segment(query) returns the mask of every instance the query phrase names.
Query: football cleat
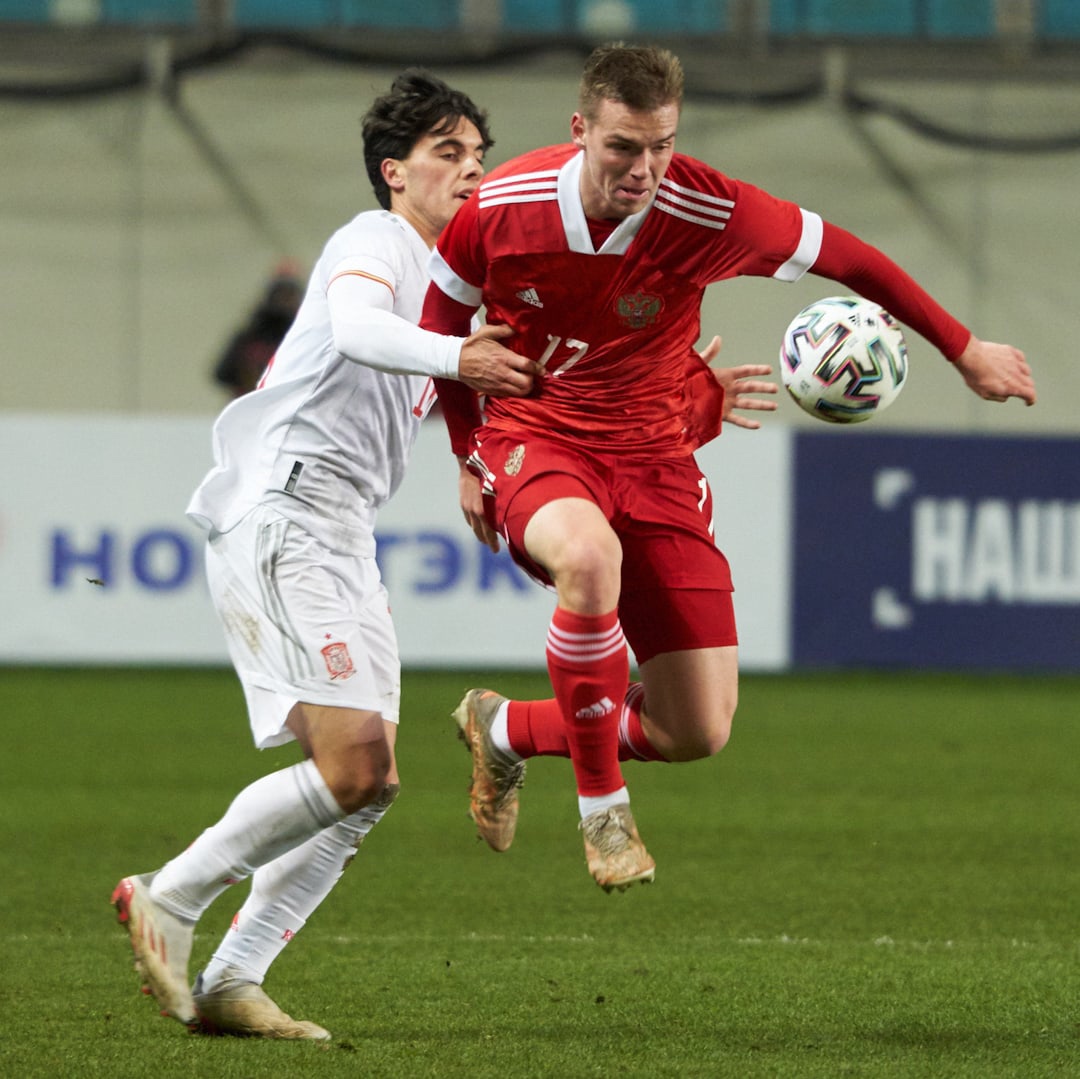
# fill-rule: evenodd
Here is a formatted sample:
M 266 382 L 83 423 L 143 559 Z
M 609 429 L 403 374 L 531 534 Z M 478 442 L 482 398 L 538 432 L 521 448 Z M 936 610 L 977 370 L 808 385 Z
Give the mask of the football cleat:
M 143 992 L 153 996 L 164 1014 L 190 1027 L 196 1022 L 195 1008 L 188 985 L 188 966 L 195 926 L 181 920 L 151 899 L 148 889 L 154 874 L 124 878 L 116 886 L 110 899 L 118 914 L 118 921 L 127 928 L 134 956 L 134 965 L 143 982 Z
M 327 1041 L 332 1037 L 328 1030 L 312 1022 L 295 1020 L 281 1009 L 257 983 L 236 978 L 226 978 L 213 990 L 203 991 L 201 973 L 197 978 L 192 993 L 200 1031 L 210 1034 L 274 1039 Z
M 584 818 L 580 825 L 583 836 L 588 868 L 598 885 L 609 893 L 614 890 L 624 891 L 633 883 L 651 883 L 655 876 L 655 862 L 648 853 L 639 835 L 628 803 L 595 812 Z
M 452 714 L 459 729 L 459 737 L 471 751 L 473 766 L 470 788 L 470 815 L 476 825 L 479 834 L 494 851 L 506 851 L 513 842 L 519 809 L 518 790 L 523 786 L 526 770 L 525 761 L 513 761 L 494 745 L 490 733 L 495 714 L 506 698 L 489 689 L 470 689 Z

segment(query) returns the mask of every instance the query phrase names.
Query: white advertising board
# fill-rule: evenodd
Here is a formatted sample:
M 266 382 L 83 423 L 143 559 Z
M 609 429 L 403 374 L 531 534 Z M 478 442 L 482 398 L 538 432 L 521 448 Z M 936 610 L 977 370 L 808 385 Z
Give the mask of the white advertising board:
M 222 635 L 205 590 L 202 560 L 203 534 L 183 516 L 189 494 L 210 464 L 210 418 L 168 416 L 7 414 L 0 417 L 0 450 L 7 465 L 0 506 L 0 662 L 54 664 L 226 664 Z M 555 596 L 526 578 L 503 553 L 496 557 L 475 541 L 457 506 L 456 470 L 441 423 L 434 420 L 423 428 L 408 478 L 379 521 L 380 562 L 391 597 L 404 665 L 418 667 L 542 667 L 546 632 Z M 756 432 L 730 431 L 698 456 L 715 492 L 717 538 L 733 564 L 744 669 L 779 669 L 788 663 L 789 433 L 777 428 Z

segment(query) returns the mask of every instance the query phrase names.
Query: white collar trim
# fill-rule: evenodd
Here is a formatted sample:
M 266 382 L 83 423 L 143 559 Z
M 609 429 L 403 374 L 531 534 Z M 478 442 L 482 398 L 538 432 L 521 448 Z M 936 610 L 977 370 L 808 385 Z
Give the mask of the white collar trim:
M 585 152 L 580 151 L 559 170 L 557 186 L 558 203 L 568 246 L 572 252 L 586 254 L 606 254 L 623 255 L 642 226 L 653 204 L 653 200 L 641 211 L 621 221 L 598 251 L 595 250 L 580 196 L 580 186 Z

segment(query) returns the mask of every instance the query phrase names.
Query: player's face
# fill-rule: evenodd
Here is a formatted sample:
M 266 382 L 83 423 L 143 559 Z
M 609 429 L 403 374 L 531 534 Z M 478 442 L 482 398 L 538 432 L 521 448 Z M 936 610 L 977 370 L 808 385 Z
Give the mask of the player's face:
M 581 180 L 581 196 L 586 215 L 594 219 L 623 219 L 645 208 L 653 197 L 671 161 L 679 116 L 679 105 L 674 103 L 646 111 L 633 110 L 621 102 L 605 100 L 600 103 L 594 118 L 589 119 L 576 112 L 571 120 L 571 133 L 574 142 L 586 152 Z
M 478 185 L 483 173 L 484 144 L 478 129 L 471 121 L 461 118 L 452 132 L 424 135 L 414 146 L 406 159 L 384 162 L 384 171 L 391 189 L 391 208 L 407 219 L 431 247 L 460 207 Z

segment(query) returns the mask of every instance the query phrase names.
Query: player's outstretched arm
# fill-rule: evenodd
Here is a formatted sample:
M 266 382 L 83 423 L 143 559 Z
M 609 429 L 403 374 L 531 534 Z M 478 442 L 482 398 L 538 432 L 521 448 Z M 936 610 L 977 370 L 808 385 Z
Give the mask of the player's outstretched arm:
M 980 340 L 972 335 L 965 349 L 954 362 L 965 382 L 977 395 L 988 401 L 1003 402 L 1016 396 L 1030 406 L 1036 403 L 1036 390 L 1031 370 L 1023 352 L 1010 345 Z
M 525 396 L 532 390 L 534 377 L 538 369 L 537 364 L 499 344 L 499 339 L 512 335 L 512 329 L 504 325 L 485 325 L 467 338 L 462 345 L 458 366 L 458 379 L 479 393 L 500 396 Z

